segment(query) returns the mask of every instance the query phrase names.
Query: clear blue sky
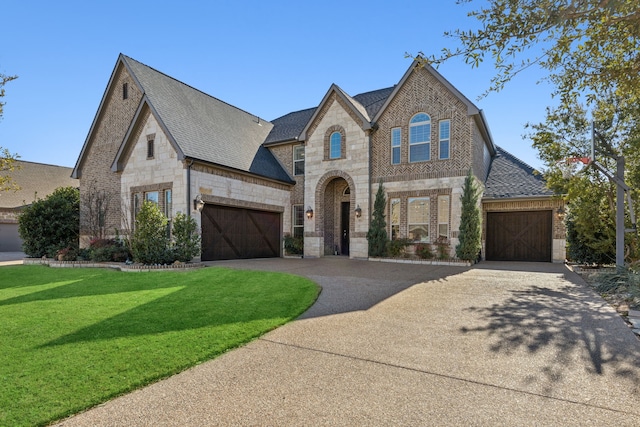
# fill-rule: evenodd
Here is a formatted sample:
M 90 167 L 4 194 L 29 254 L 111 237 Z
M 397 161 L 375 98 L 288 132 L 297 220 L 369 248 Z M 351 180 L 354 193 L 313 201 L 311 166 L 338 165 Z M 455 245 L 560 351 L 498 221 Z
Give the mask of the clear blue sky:
M 8 1 L 2 8 L 3 43 L 0 52 L 0 72 L 20 77 L 6 85 L 4 116 L 0 123 L 0 146 L 20 155 L 22 160 L 74 167 L 119 53 L 123 53 L 215 97 L 268 120 L 274 119 L 289 112 L 316 106 L 333 82 L 351 95 L 391 86 L 397 83 L 412 62 L 403 53 L 434 53 L 454 42 L 442 36 L 444 31 L 477 26 L 476 21 L 466 16 L 468 5 L 455 5 L 455 0 L 427 1 L 343 1 L 326 0 L 322 2 L 286 1 L 135 1 Z M 478 100 L 489 84 L 494 71 L 490 63 L 474 69 L 460 61 L 452 61 L 438 70 L 485 113 L 495 142 L 534 167 L 542 166 L 530 141 L 522 139 L 525 123 L 542 121 L 546 106 L 552 104 L 549 86 L 537 84 L 539 71 L 531 70 L 519 76 L 503 91 Z

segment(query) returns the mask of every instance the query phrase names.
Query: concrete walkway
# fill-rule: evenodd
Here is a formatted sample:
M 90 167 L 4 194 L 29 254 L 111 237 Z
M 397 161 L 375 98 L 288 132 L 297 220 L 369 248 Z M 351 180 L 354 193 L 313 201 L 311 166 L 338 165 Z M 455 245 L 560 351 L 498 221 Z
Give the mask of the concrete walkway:
M 26 255 L 22 252 L 0 252 L 0 266 L 9 265 L 16 265 L 23 264 L 23 260 Z
M 327 425 L 530 426 L 574 426 L 596 425 L 637 426 L 640 422 L 640 343 L 619 316 L 576 275 L 561 265 L 482 263 L 472 268 L 367 262 L 332 257 L 317 259 L 275 259 L 213 263 L 238 268 L 285 271 L 310 277 L 324 288 L 316 304 L 298 320 L 276 330 L 243 347 L 173 377 L 114 400 L 58 424 L 62 426 L 178 426 L 255 425 L 282 426 Z

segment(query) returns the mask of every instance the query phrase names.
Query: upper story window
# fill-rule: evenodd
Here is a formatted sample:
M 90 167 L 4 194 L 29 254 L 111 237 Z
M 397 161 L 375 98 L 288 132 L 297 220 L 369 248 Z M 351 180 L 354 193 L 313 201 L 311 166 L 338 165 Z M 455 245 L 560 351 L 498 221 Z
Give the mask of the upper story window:
M 401 160 L 401 128 L 391 128 L 391 164 L 400 164 Z
M 304 175 L 305 171 L 305 162 L 304 164 L 305 156 L 305 149 L 304 145 L 297 145 L 299 146 L 294 146 L 293 151 L 294 175 Z
M 439 159 L 449 159 L 450 155 L 450 131 L 451 121 L 447 119 L 448 120 L 441 120 L 439 123 Z
M 123 100 L 124 100 L 128 99 L 128 83 L 123 83 L 122 90 L 122 96 Z
M 152 159 L 154 156 L 154 141 L 155 140 L 151 139 L 147 141 L 147 159 Z
M 333 132 L 330 137 L 330 148 L 329 159 L 337 159 L 341 157 L 342 149 L 342 136 L 340 132 Z
M 409 162 L 415 162 L 426 161 L 430 160 L 430 144 L 431 122 L 430 117 L 424 113 L 418 113 L 410 120 L 409 131 Z

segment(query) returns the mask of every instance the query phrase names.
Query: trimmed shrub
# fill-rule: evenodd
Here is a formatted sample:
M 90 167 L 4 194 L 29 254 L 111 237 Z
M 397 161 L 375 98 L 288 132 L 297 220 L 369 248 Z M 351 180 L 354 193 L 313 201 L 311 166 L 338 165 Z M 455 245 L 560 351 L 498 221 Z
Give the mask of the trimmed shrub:
M 388 239 L 385 217 L 386 199 L 382 183 L 380 181 L 374 204 L 373 218 L 367 235 L 369 256 L 378 257 L 383 257 L 387 255 Z
M 461 196 L 461 215 L 459 233 L 459 244 L 455 247 L 456 256 L 463 260 L 474 261 L 478 260 L 481 249 L 481 218 L 478 203 L 479 193 L 470 169 L 464 183 L 463 192 Z
M 77 250 L 79 231 L 79 216 L 80 206 L 78 189 L 71 187 L 60 187 L 44 199 L 40 199 L 25 208 L 19 216 L 19 233 L 23 241 L 23 251 L 30 257 L 40 257 L 45 256 L 54 258 L 59 250 L 67 248 Z
M 400 238 L 402 239 L 398 239 L 387 241 L 386 250 L 385 252 L 387 253 L 389 257 L 395 258 L 400 257 L 404 257 L 406 253 L 406 248 L 414 242 L 409 239 L 405 238 Z
M 173 221 L 172 234 L 173 241 L 172 250 L 173 258 L 178 261 L 185 262 L 189 262 L 195 257 L 200 254 L 200 249 L 201 239 L 197 229 L 197 222 L 190 216 L 182 213 L 178 213 Z
M 168 221 L 157 205 L 149 201 L 144 201 L 135 220 L 135 229 L 132 236 L 131 243 L 132 254 L 134 262 L 145 264 L 164 264 L 173 262 L 169 247 L 169 238 L 167 235 L 167 227 Z
M 434 254 L 432 250 L 431 245 L 427 244 L 420 243 L 415 246 L 415 253 L 419 258 L 424 259 L 430 259 L 434 258 Z
M 287 254 L 294 255 L 302 255 L 304 250 L 304 239 L 301 237 L 294 237 L 288 234 L 284 235 L 284 247 Z

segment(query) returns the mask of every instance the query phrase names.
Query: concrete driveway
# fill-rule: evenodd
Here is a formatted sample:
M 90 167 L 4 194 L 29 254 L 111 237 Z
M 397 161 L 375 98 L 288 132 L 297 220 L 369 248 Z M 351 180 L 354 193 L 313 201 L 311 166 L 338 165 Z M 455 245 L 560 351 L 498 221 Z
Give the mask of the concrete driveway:
M 472 268 L 381 263 L 330 257 L 318 259 L 275 259 L 213 263 L 238 268 L 285 271 L 310 277 L 324 288 L 316 304 L 298 320 L 276 330 L 243 347 L 173 377 L 107 403 L 59 424 L 66 426 L 93 426 L 334 425 L 520 426 L 537 425 L 578 426 L 593 425 L 638 426 L 640 419 L 640 342 L 619 316 L 577 276 L 561 265 L 482 263 Z

